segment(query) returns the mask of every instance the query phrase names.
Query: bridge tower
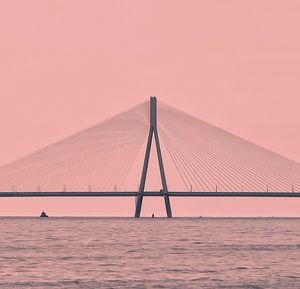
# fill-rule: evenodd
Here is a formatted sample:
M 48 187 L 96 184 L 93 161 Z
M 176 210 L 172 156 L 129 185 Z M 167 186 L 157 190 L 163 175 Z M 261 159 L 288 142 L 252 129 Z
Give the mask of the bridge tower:
M 157 101 L 156 97 L 150 97 L 150 122 L 148 138 L 143 167 L 141 178 L 138 195 L 136 201 L 135 218 L 139 218 L 140 216 L 142 205 L 144 194 L 145 185 L 150 155 L 153 136 L 154 134 L 154 138 L 156 146 L 158 161 L 160 172 L 162 186 L 162 190 L 164 198 L 166 211 L 168 218 L 172 218 L 172 213 L 170 201 L 168 191 L 166 179 L 163 162 L 159 139 L 158 131 L 157 126 Z

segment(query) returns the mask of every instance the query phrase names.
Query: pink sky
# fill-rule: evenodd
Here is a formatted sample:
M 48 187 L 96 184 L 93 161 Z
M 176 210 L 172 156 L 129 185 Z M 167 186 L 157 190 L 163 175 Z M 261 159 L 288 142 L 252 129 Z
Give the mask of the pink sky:
M 147 99 L 152 95 L 198 117 L 283 155 L 300 162 L 300 113 L 300 35 L 300 2 L 296 0 L 284 1 L 261 0 L 247 1 L 157 1 L 96 1 L 13 0 L 0 2 L 0 101 L 0 129 L 1 133 L 0 152 L 0 165 L 17 158 L 93 124 Z M 132 215 L 134 200 L 118 199 L 109 200 L 101 199 L 42 199 L 0 199 L 0 215 L 37 215 L 43 208 L 53 215 Z M 300 215 L 300 200 L 208 199 L 173 200 L 174 215 Z M 156 213 L 164 215 L 162 200 L 145 199 L 144 214 Z

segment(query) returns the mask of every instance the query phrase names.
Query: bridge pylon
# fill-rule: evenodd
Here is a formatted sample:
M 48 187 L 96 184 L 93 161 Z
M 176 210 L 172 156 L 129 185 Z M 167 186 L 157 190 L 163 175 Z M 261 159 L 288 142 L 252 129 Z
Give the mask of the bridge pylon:
M 147 175 L 149 161 L 153 136 L 154 134 L 154 138 L 156 146 L 158 161 L 160 172 L 162 186 L 162 190 L 164 198 L 167 217 L 172 219 L 172 214 L 171 205 L 169 197 L 166 179 L 161 150 L 160 145 L 157 124 L 157 101 L 156 97 L 150 97 L 150 122 L 149 131 L 146 149 L 141 178 L 138 195 L 136 199 L 135 218 L 139 218 L 141 213 L 142 204 L 144 195 L 146 179 Z

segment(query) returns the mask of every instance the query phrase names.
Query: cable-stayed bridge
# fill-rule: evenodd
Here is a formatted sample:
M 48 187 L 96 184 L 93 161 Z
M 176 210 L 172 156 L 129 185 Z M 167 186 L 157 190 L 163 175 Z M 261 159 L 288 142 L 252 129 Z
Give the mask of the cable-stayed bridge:
M 4 166 L 0 168 L 0 197 L 86 197 L 90 196 L 105 197 L 135 197 L 136 201 L 135 217 L 140 217 L 143 200 L 145 196 L 158 196 L 164 198 L 167 216 L 172 217 L 170 197 L 300 197 L 300 164 L 265 149 L 196 118 L 162 102 L 157 102 L 156 97 L 150 97 L 150 104 L 146 102 L 136 106 L 107 120 Z M 156 154 L 158 179 L 149 174 L 149 167 L 152 159 L 151 154 Z M 154 188 L 151 181 L 156 179 L 160 183 Z

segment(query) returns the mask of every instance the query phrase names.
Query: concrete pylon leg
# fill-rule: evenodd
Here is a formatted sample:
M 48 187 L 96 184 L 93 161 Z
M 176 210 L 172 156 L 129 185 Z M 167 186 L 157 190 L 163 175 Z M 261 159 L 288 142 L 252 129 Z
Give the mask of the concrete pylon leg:
M 135 218 L 140 218 L 141 211 L 143 199 L 143 195 L 138 195 L 136 201 L 135 214 Z
M 167 216 L 168 218 L 172 218 L 172 213 L 170 201 L 169 197 L 166 193 L 166 195 L 164 195 L 164 198 L 166 210 Z

